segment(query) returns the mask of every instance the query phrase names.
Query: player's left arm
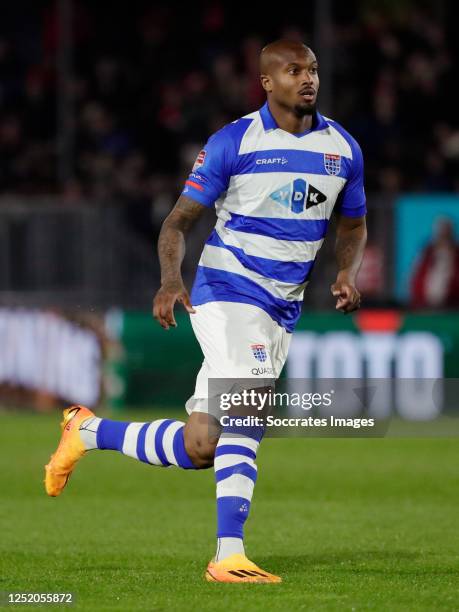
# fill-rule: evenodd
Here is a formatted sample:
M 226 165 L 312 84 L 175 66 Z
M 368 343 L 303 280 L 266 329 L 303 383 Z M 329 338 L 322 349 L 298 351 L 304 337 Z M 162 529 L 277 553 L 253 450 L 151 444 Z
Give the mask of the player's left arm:
M 361 296 L 356 287 L 356 279 L 362 260 L 367 238 L 366 217 L 366 200 L 364 186 L 364 168 L 362 151 L 356 140 L 348 134 L 346 136 L 352 152 L 352 159 L 346 182 L 338 197 L 335 207 L 337 215 L 337 223 L 335 251 L 338 267 L 337 281 L 331 286 L 332 295 L 337 298 L 336 309 L 345 313 L 353 312 L 360 307 Z
M 338 267 L 338 272 L 336 281 L 331 287 L 332 295 L 337 298 L 336 309 L 341 311 L 347 313 L 357 310 L 360 306 L 361 296 L 356 287 L 356 278 L 362 262 L 364 250 L 367 238 L 366 217 L 350 217 L 343 215 L 338 215 L 337 222 L 335 250 Z

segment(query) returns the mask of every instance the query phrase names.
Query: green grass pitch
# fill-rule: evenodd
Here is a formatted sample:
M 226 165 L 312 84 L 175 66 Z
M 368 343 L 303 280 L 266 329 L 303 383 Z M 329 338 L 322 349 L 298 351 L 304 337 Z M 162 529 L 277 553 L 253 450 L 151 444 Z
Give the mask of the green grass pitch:
M 92 452 L 82 460 L 61 498 L 49 499 L 43 489 L 43 467 L 58 438 L 58 416 L 0 413 L 0 591 L 39 592 L 75 592 L 75 610 L 108 610 L 239 610 L 459 610 L 459 469 L 458 439 L 267 439 L 261 445 L 258 462 L 259 477 L 246 530 L 247 554 L 261 566 L 284 577 L 281 585 L 211 585 L 202 580 L 206 564 L 214 552 L 215 492 L 212 470 L 196 472 L 150 467 L 113 452 Z M 141 420 L 154 420 L 158 412 L 142 414 Z M 17 606 L 10 609 L 32 609 Z

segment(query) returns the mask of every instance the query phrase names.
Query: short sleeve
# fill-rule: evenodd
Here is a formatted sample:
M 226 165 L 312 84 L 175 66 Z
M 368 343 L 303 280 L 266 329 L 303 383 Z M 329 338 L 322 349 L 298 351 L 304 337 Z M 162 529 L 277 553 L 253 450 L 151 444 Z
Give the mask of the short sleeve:
M 230 170 L 228 167 L 228 162 L 230 145 L 226 131 L 223 129 L 211 136 L 205 146 L 198 155 L 195 163 L 183 189 L 182 194 L 192 198 L 207 207 L 212 207 L 217 199 L 220 197 L 221 193 L 227 190 L 230 177 Z
M 353 157 L 351 165 L 349 177 L 345 185 L 339 195 L 336 203 L 335 210 L 344 216 L 353 217 L 361 217 L 365 215 L 367 211 L 366 206 L 366 198 L 364 188 L 364 176 L 363 157 L 361 149 L 356 141 L 352 138 L 351 146 Z

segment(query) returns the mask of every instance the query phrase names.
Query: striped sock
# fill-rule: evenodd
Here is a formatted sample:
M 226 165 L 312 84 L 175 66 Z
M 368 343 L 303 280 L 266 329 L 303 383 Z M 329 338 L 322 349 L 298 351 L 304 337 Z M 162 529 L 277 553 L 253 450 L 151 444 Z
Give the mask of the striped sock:
M 184 422 L 168 419 L 160 419 L 150 423 L 124 422 L 95 418 L 85 420 L 80 427 L 80 435 L 88 451 L 93 448 L 115 450 L 123 454 L 149 464 L 166 467 L 172 465 L 188 469 L 196 469 L 185 449 L 184 440 Z
M 243 552 L 243 527 L 249 513 L 253 491 L 257 476 L 257 467 L 255 463 L 257 449 L 264 432 L 263 427 L 245 428 L 236 428 L 224 427 L 216 448 L 214 463 L 217 494 L 217 533 L 218 543 L 216 561 L 223 559 L 238 548 L 237 552 Z M 241 541 L 239 547 L 235 545 L 235 538 Z

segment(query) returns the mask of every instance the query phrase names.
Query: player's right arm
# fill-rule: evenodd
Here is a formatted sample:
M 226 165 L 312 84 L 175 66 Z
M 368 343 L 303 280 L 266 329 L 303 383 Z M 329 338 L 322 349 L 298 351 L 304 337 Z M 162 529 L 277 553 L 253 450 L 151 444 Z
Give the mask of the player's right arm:
M 198 156 L 181 195 L 174 208 L 163 223 L 158 242 L 158 247 L 161 270 L 161 287 L 154 299 L 153 314 L 163 328 L 167 329 L 171 326 L 176 326 L 173 310 L 176 302 L 181 302 L 189 313 L 194 313 L 189 295 L 184 285 L 181 274 L 181 265 L 185 252 L 185 239 L 194 224 L 201 216 L 207 208 L 214 208 L 215 202 L 227 188 L 231 172 L 231 157 L 234 156 L 235 147 L 230 135 L 232 123 L 213 134 Z
M 158 250 L 161 272 L 161 286 L 154 299 L 153 306 L 153 316 L 166 331 L 171 326 L 176 327 L 173 309 L 176 302 L 180 302 L 189 313 L 194 313 L 188 292 L 183 282 L 181 271 L 181 266 L 185 253 L 185 244 L 186 238 L 195 222 L 200 218 L 207 208 L 189 197 L 181 195 L 176 204 L 168 216 L 163 222 L 158 241 Z

